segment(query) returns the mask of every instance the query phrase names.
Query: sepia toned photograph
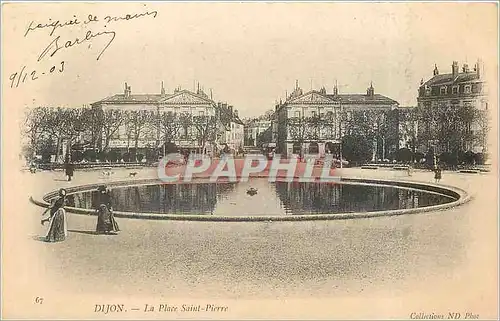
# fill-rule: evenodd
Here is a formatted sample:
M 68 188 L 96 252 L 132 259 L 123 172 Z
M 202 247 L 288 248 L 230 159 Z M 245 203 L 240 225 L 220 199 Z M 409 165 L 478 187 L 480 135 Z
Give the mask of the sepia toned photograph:
M 180 2 L 3 2 L 2 7 L 2 293 L 2 319 L 96 319 L 173 320 L 177 319 L 472 320 L 498 320 L 498 2 Z

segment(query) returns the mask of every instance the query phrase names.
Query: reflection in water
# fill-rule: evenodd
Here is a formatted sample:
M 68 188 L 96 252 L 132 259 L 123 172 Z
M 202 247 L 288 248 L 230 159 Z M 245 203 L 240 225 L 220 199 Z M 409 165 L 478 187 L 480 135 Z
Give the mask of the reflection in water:
M 347 184 L 283 182 L 270 183 L 265 179 L 252 179 L 248 182 L 228 183 L 212 183 L 206 182 L 178 184 L 167 184 L 125 187 L 112 189 L 113 208 L 118 211 L 152 213 L 178 214 L 225 215 L 233 216 L 248 215 L 291 215 L 304 214 L 362 212 L 384 210 L 406 209 L 447 203 L 455 200 L 448 197 L 424 192 L 401 189 L 390 187 L 354 185 Z M 84 192 L 71 195 L 68 205 L 83 208 L 96 208 L 97 192 Z M 257 195 L 250 195 L 245 192 L 252 187 L 258 190 Z

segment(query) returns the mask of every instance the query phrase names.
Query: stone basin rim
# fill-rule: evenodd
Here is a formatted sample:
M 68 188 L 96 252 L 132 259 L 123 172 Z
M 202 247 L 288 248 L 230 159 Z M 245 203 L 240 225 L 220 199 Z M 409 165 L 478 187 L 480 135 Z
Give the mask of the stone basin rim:
M 262 216 L 225 216 L 201 215 L 187 215 L 114 211 L 115 217 L 122 218 L 136 219 L 159 220 L 202 221 L 207 221 L 242 222 L 246 221 L 250 222 L 295 221 L 332 220 L 339 220 L 390 216 L 425 213 L 426 212 L 441 211 L 462 205 L 470 201 L 472 198 L 465 190 L 452 186 L 412 181 L 351 177 L 347 178 L 336 178 L 330 182 L 359 183 L 365 185 L 412 189 L 430 193 L 436 193 L 456 198 L 453 202 L 417 208 L 388 210 L 365 212 L 354 212 L 334 214 L 322 213 L 317 214 L 278 216 L 274 215 Z M 103 183 L 96 183 L 74 186 L 65 188 L 68 193 L 84 192 L 95 190 L 98 186 L 105 185 L 109 187 L 128 187 L 155 184 L 161 184 L 157 177 L 148 179 L 115 181 Z M 45 208 L 49 206 L 48 200 L 57 195 L 58 190 L 47 193 L 39 200 L 31 196 L 30 201 L 34 204 Z M 95 210 L 71 207 L 64 207 L 68 213 L 84 215 L 95 215 Z M 196 178 L 192 183 L 208 180 L 208 178 Z M 251 176 L 251 178 L 269 178 L 266 176 Z

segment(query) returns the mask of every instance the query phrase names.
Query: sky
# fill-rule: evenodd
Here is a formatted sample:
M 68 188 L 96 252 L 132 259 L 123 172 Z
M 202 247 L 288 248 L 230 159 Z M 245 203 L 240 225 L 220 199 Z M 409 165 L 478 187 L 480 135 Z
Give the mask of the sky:
M 124 83 L 128 83 L 133 93 L 159 93 L 162 80 L 168 93 L 176 87 L 192 90 L 198 82 L 208 94 L 212 89 L 214 100 L 226 102 L 238 109 L 242 117 L 257 116 L 274 107 L 275 102 L 293 90 L 296 79 L 304 91 L 324 87 L 331 93 L 336 80 L 341 93 L 364 93 L 372 81 L 376 92 L 396 100 L 403 106 L 416 106 L 416 95 L 420 80 L 431 78 L 435 63 L 442 73 L 451 71 L 451 64 L 455 59 L 461 65 L 466 61 L 472 68 L 478 57 L 483 60 L 490 75 L 497 72 L 497 6 L 491 3 L 219 3 L 111 3 L 89 4 L 79 3 L 38 4 L 6 4 L 2 9 L 3 49 L 2 69 L 3 77 L 3 108 L 21 107 L 25 105 L 82 106 L 123 91 Z M 92 34 L 114 31 L 115 38 L 97 61 L 98 55 L 113 35 L 103 34 L 64 49 L 67 40 L 83 39 L 89 30 Z M 57 28 L 51 36 L 52 27 L 28 29 L 39 24 L 49 24 L 58 20 L 63 23 L 75 18 L 80 23 Z M 60 48 L 51 58 L 48 53 L 38 62 L 39 55 L 57 36 Z M 151 14 L 128 20 L 106 21 L 105 16 L 123 17 L 147 12 Z M 85 24 L 91 14 L 94 21 Z

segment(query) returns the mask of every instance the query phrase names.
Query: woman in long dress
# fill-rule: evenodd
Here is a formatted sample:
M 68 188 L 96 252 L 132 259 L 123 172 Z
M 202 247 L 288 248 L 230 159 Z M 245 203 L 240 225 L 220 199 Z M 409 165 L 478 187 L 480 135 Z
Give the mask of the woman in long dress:
M 99 193 L 98 200 L 98 206 L 97 210 L 98 218 L 97 222 L 96 231 L 99 234 L 117 234 L 120 230 L 118 225 L 114 217 L 111 200 L 110 190 L 103 186 L 98 188 Z
M 64 208 L 66 201 L 66 190 L 60 188 L 59 193 L 59 198 L 52 202 L 52 204 L 43 214 L 50 210 L 50 217 L 41 220 L 42 225 L 48 221 L 50 222 L 48 230 L 44 240 L 47 242 L 57 242 L 64 241 L 68 235 L 67 226 L 66 213 Z

